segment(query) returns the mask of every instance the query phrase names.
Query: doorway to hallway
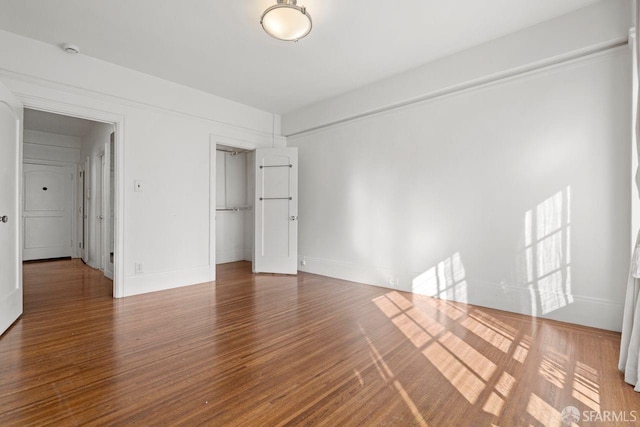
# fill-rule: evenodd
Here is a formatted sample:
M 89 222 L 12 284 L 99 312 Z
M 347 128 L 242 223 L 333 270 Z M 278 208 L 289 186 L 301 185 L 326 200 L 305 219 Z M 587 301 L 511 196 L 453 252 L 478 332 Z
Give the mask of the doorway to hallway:
M 25 108 L 23 148 L 23 255 L 23 261 L 42 260 L 58 258 L 79 258 L 91 267 L 101 271 L 109 280 L 114 278 L 115 227 L 114 202 L 116 168 L 115 163 L 115 124 L 106 123 Z

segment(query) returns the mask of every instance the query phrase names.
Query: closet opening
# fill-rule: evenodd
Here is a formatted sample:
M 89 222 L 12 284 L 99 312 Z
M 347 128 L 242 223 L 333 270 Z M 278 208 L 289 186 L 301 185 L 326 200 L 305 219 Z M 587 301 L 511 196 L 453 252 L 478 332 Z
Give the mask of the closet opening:
M 253 174 L 254 152 L 244 149 L 217 144 L 215 149 L 216 153 L 216 189 L 215 232 L 215 265 L 241 261 L 253 262 L 254 228 L 253 206 L 254 184 Z

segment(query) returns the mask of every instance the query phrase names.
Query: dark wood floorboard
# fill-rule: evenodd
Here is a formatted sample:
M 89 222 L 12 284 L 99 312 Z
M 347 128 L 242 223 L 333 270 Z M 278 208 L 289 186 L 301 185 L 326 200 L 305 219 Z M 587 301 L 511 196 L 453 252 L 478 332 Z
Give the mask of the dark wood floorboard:
M 25 425 L 156 425 L 270 426 L 274 425 L 485 426 L 562 426 L 561 411 L 568 405 L 600 414 L 618 412 L 640 418 L 640 395 L 624 382 L 616 368 L 620 334 L 518 315 L 302 273 L 297 276 L 253 275 L 247 262 L 219 265 L 217 282 L 115 300 L 111 296 L 111 282 L 77 260 L 24 264 L 25 313 L 0 339 L 0 426 Z M 579 425 L 616 425 L 598 421 Z

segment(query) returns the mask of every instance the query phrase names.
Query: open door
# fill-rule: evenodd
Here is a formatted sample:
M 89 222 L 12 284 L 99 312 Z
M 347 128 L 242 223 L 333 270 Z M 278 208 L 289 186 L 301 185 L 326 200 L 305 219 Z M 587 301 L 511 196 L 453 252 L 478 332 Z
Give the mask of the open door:
M 104 215 L 103 225 L 104 271 L 104 275 L 113 281 L 114 273 L 114 218 L 114 187 L 115 183 L 114 156 L 114 140 L 115 134 L 111 132 L 110 140 L 105 146 L 105 150 L 103 174 L 103 217 Z
M 105 264 L 105 234 L 104 230 L 105 224 L 104 204 L 105 198 L 104 177 L 106 166 L 106 156 L 104 151 L 98 154 L 96 165 L 97 169 L 96 180 L 96 189 L 94 201 L 95 205 L 95 221 L 94 226 L 96 241 L 96 268 L 104 272 Z
M 22 134 L 23 106 L 4 85 L 0 84 L 0 334 L 4 333 L 22 313 L 23 307 L 23 299 L 21 257 L 20 250 L 21 246 L 19 234 L 20 228 L 20 218 L 19 177 L 22 160 L 20 151 Z
M 297 148 L 272 148 L 270 149 L 256 149 L 255 154 L 255 240 L 253 270 L 257 273 L 272 273 L 297 274 L 297 247 L 298 183 L 298 163 Z
M 83 163 L 82 170 L 82 245 L 81 258 L 85 264 L 89 264 L 89 217 L 90 179 L 89 158 L 87 157 Z

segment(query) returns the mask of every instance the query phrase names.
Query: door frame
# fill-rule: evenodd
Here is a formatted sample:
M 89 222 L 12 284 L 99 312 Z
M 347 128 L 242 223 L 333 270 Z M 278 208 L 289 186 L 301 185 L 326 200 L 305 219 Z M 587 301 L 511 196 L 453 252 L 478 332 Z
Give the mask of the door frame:
M 88 243 L 89 241 L 89 229 L 88 225 L 89 219 L 88 213 L 89 201 L 87 195 L 89 181 L 87 178 L 87 174 L 90 170 L 90 160 L 87 156 L 80 164 L 78 175 L 79 177 L 79 186 L 80 184 L 79 192 L 78 203 L 82 208 L 79 219 L 78 234 L 79 235 L 78 240 L 82 242 L 82 246 L 80 249 L 79 256 L 85 264 L 89 263 Z M 80 172 L 83 175 L 80 177 Z
M 110 255 L 113 249 L 111 245 L 111 236 L 114 231 L 112 224 L 114 218 L 112 214 L 113 208 L 112 196 L 114 183 L 111 179 L 111 172 L 113 160 L 112 155 L 115 135 L 113 131 L 110 135 L 109 141 L 104 144 L 104 148 L 102 186 L 102 195 L 103 227 L 102 231 L 103 235 L 103 274 L 113 281 L 113 269 L 114 265 L 111 261 Z M 115 169 L 114 171 L 114 181 L 115 179 Z
M 215 148 L 219 145 L 235 148 L 248 151 L 253 151 L 257 148 L 257 144 L 247 141 L 223 136 L 214 134 L 210 134 L 209 143 L 209 153 L 210 157 L 209 166 L 209 258 L 209 281 L 216 281 L 216 201 L 217 197 L 216 178 L 217 152 Z
M 114 156 L 115 184 L 113 189 L 114 193 L 114 257 L 113 298 L 119 298 L 124 297 L 124 203 L 125 199 L 124 168 L 124 155 L 125 119 L 124 115 L 109 112 L 65 103 L 14 92 L 15 96 L 22 102 L 25 108 L 85 119 L 114 125 L 114 145 L 115 151 Z M 20 177 L 20 192 L 23 187 L 22 177 Z M 22 225 L 19 233 L 23 233 Z

